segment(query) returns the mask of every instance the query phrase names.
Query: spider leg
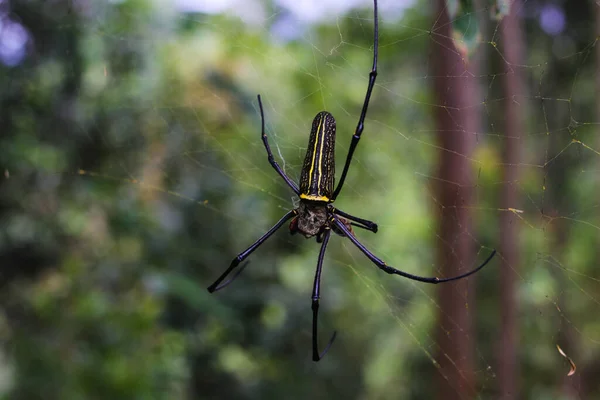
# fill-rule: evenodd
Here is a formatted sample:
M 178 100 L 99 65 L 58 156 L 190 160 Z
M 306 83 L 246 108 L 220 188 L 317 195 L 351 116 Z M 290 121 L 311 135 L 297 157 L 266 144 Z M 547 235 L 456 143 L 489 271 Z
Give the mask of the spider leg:
M 235 275 L 224 283 L 221 283 L 231 272 L 255 250 L 279 229 L 288 220 L 297 214 L 296 210 L 291 210 L 280 219 L 272 228 L 249 247 L 238 255 L 231 261 L 230 265 L 224 273 L 211 285 L 206 289 L 211 293 L 222 289 L 228 285 L 239 276 L 248 263 L 245 263 Z
M 240 275 L 250 262 L 251 261 L 246 261 L 237 271 L 232 277 L 228 279 L 224 282 L 219 284 L 218 286 L 214 287 L 217 283 L 218 282 L 216 282 L 207 289 L 211 293 L 218 291 L 226 287 L 234 281 Z M 219 283 L 229 272 L 233 269 L 228 269 L 228 271 L 219 278 Z
M 334 332 L 325 349 L 320 353 L 318 349 L 318 315 L 320 292 L 320 284 L 322 265 L 327 245 L 332 231 L 328 229 L 323 233 L 322 242 L 320 253 L 318 259 L 314 282 L 312 294 L 312 309 L 313 313 L 312 334 L 313 361 L 318 362 L 328 351 L 336 337 L 337 332 Z
M 261 135 L 263 143 L 268 155 L 268 160 L 271 165 L 277 172 L 286 182 L 289 187 L 294 191 L 296 195 L 299 195 L 299 189 L 295 182 L 294 182 L 288 177 L 275 160 L 269 144 L 267 136 L 265 132 L 265 121 L 263 107 L 260 95 L 257 95 L 258 100 L 261 118 Z
M 355 132 L 352 138 L 345 164 L 338 184 L 332 196 L 332 201 L 336 199 L 343 186 L 348 170 L 352 160 L 353 154 L 363 132 L 364 124 L 370 99 L 377 75 L 378 43 L 378 22 L 377 1 L 374 0 L 374 40 L 373 63 L 372 68 L 369 74 L 369 82 L 359 121 L 356 127 Z
M 318 243 L 322 243 L 323 241 L 323 232 L 319 232 L 316 236 L 316 242 Z
M 372 231 L 372 230 L 363 225 L 358 224 L 353 222 L 350 222 L 350 225 L 356 227 L 367 230 Z
M 335 224 L 352 242 L 356 246 L 380 269 L 389 274 L 396 274 L 412 280 L 434 284 L 456 280 L 464 278 L 475 273 L 484 267 L 494 256 L 497 250 L 494 250 L 482 264 L 476 268 L 466 273 L 456 276 L 448 278 L 428 277 L 423 277 L 404 272 L 389 266 L 383 261 L 370 252 L 367 248 L 358 241 L 354 235 L 349 231 L 345 225 L 334 216 L 332 217 Z
M 378 232 L 378 228 L 377 224 L 371 221 L 360 218 L 346 213 L 334 207 L 332 210 L 333 213 L 341 216 L 352 221 L 356 222 L 358 224 L 351 224 L 353 225 L 370 231 L 374 233 Z

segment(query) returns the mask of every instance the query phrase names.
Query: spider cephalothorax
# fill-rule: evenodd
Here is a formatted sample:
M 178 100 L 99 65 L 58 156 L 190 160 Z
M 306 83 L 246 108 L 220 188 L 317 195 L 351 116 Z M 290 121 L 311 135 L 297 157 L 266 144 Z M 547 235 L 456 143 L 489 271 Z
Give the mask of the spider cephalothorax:
M 309 238 L 317 235 L 323 231 L 323 227 L 327 225 L 328 216 L 327 205 L 321 204 L 323 203 L 301 201 L 299 206 L 296 210 L 297 216 L 293 218 L 290 224 L 290 232 L 293 234 L 300 233 L 307 238 Z
M 288 212 L 266 233 L 249 247 L 233 259 L 228 269 L 208 288 L 210 293 L 223 288 L 236 279 L 247 264 L 242 265 L 233 277 L 223 283 L 226 277 L 243 261 L 282 226 L 291 219 L 290 228 L 291 233 L 299 232 L 307 238 L 316 236 L 317 242 L 322 243 L 318 259 L 312 293 L 312 338 L 313 360 L 318 362 L 328 350 L 336 336 L 335 331 L 324 351 L 318 352 L 318 313 L 320 293 L 320 279 L 325 252 L 332 231 L 348 239 L 380 269 L 389 274 L 396 274 L 417 281 L 435 284 L 464 278 L 478 271 L 486 265 L 495 254 L 495 249 L 479 267 L 458 276 L 449 278 L 423 277 L 404 272 L 388 265 L 368 250 L 353 234 L 352 225 L 376 233 L 377 225 L 373 222 L 353 216 L 335 208 L 332 204 L 342 189 L 353 155 L 362 133 L 369 102 L 377 74 L 378 34 L 377 1 L 374 0 L 374 41 L 373 64 L 369 76 L 369 81 L 359 120 L 352 138 L 344 166 L 337 186 L 335 186 L 335 167 L 334 156 L 336 124 L 332 115 L 325 111 L 318 113 L 313 121 L 306 155 L 300 177 L 300 186 L 290 179 L 274 159 L 265 131 L 264 113 L 260 95 L 258 99 L 261 121 L 261 136 L 271 165 L 300 199 L 299 207 Z
M 346 226 L 349 231 L 353 234 L 352 226 L 355 225 L 362 228 L 377 232 L 377 225 L 373 222 L 356 218 L 360 223 L 353 223 L 338 216 L 346 213 L 335 209 L 331 203 L 327 204 L 317 202 L 301 201 L 299 207 L 294 210 L 298 215 L 292 219 L 290 226 L 290 232 L 293 234 L 300 233 L 307 238 L 317 236 L 317 242 L 321 244 L 323 235 L 325 231 L 330 229 L 335 233 L 341 236 L 345 236 L 344 232 L 339 229 L 335 224 L 331 225 L 334 220 L 334 215 L 338 214 L 336 219 Z

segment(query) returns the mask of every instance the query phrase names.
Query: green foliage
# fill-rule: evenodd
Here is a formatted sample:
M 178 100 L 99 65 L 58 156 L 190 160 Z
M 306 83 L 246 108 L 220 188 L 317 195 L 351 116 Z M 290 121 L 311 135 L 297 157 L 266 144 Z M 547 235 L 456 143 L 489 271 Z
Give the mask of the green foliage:
M 485 0 L 486 5 L 489 10 L 489 15 L 481 15 L 481 5 L 476 5 L 477 2 L 473 0 L 444 0 L 452 23 L 452 37 L 457 50 L 460 51 L 464 58 L 468 59 L 472 53 L 476 51 L 481 44 L 483 33 L 482 35 L 481 18 L 490 18 L 499 23 L 504 17 L 509 14 L 511 1 L 507 0 Z
M 453 41 L 458 50 L 463 54 L 466 59 L 478 46 L 482 36 L 480 30 L 480 23 L 474 8 L 474 0 L 447 0 L 446 2 L 449 14 L 452 24 Z
M 337 329 L 340 337 L 321 364 L 310 362 L 310 294 L 318 245 L 281 231 L 252 255 L 252 262 L 232 287 L 212 295 L 205 290 L 238 252 L 258 237 L 294 204 L 290 192 L 268 164 L 260 137 L 256 93 L 262 93 L 268 134 L 277 159 L 294 179 L 298 177 L 312 117 L 323 108 L 336 116 L 338 172 L 360 112 L 372 59 L 371 9 L 355 10 L 302 29 L 296 38 L 285 43 L 276 26 L 287 14 L 267 9 L 267 19 L 253 26 L 231 15 L 182 14 L 158 1 L 81 2 L 12 1 L 11 9 L 31 35 L 32 48 L 21 66 L 0 68 L 0 222 L 0 339 L 0 393 L 8 399 L 382 398 L 432 398 L 436 391 L 438 342 L 433 334 L 440 308 L 434 288 L 381 274 L 343 238 L 333 237 L 324 265 L 321 334 Z M 479 258 L 499 242 L 497 216 L 510 211 L 519 227 L 522 256 L 517 289 L 522 337 L 519 349 L 523 398 L 549 398 L 563 386 L 564 361 L 554 346 L 574 327 L 590 360 L 599 353 L 596 293 L 600 276 L 595 265 L 598 227 L 596 193 L 597 155 L 576 143 L 593 143 L 593 56 L 581 50 L 594 41 L 590 31 L 554 39 L 530 26 L 530 51 L 525 69 L 530 96 L 515 100 L 527 105 L 528 130 L 522 141 L 523 171 L 518 186 L 526 199 L 517 211 L 499 207 L 504 133 L 501 82 L 505 65 L 494 47 L 480 78 L 485 91 L 477 101 L 486 114 L 474 153 L 468 156 L 477 175 L 472 228 L 467 229 Z M 435 38 L 434 18 L 421 1 L 403 15 L 400 23 L 381 22 L 379 74 L 362 139 L 344 191 L 336 203 L 343 210 L 380 223 L 377 235 L 357 232 L 363 242 L 391 265 L 422 275 L 438 274 L 434 245 L 437 232 L 435 168 L 439 151 L 432 114 L 445 106 L 432 101 L 429 46 Z M 501 328 L 498 298 L 499 260 L 477 275 L 477 301 L 463 301 L 472 313 L 476 334 L 470 339 L 476 351 L 478 394 L 483 398 L 497 397 L 496 340 L 490 340 Z M 477 19 L 492 14 L 500 18 L 509 11 L 505 0 L 475 10 L 473 1 L 449 1 L 456 45 L 467 58 L 477 47 L 490 45 Z M 556 58 L 553 50 L 567 45 L 578 57 Z M 570 303 L 562 310 L 562 295 Z

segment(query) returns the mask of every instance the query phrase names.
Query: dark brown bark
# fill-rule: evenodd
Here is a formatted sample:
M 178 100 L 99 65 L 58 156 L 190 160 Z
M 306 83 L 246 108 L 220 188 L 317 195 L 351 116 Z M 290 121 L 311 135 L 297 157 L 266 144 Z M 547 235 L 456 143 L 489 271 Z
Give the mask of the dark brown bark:
M 574 376 L 564 378 L 563 389 L 563 393 L 573 398 L 593 398 L 594 394 L 598 394 L 598 376 L 600 376 L 600 355 L 596 351 L 596 355 L 588 358 L 590 360 L 587 364 L 577 363 L 577 371 Z M 596 98 L 596 120 L 600 120 L 600 45 L 595 45 L 595 65 L 596 69 L 595 76 Z M 567 335 L 564 346 L 568 345 L 572 347 L 568 349 L 568 355 L 578 360 L 580 359 L 579 355 L 582 351 L 582 344 L 578 342 L 577 354 L 572 348 L 576 340 L 577 336 L 573 334 L 571 326 Z M 600 6 L 595 6 L 595 32 L 597 38 L 600 34 Z M 596 140 L 596 148 L 600 148 L 600 133 Z M 596 259 L 600 259 L 600 246 L 598 246 L 596 252 Z M 560 303 L 565 303 L 564 297 Z
M 451 24 L 443 0 L 436 0 L 436 21 L 432 34 L 432 65 L 436 100 L 435 121 L 438 134 L 439 158 L 436 204 L 439 209 L 439 235 L 437 260 L 442 276 L 456 275 L 473 266 L 475 260 L 470 217 L 473 194 L 474 170 L 469 160 L 476 142 L 476 133 L 479 129 L 476 73 L 473 66 L 456 50 L 452 40 Z M 446 400 L 475 398 L 477 392 L 474 375 L 472 321 L 474 277 L 437 286 L 440 309 L 437 335 L 438 351 L 436 358 L 439 363 L 438 398 Z
M 596 354 L 596 357 L 590 357 L 592 361 L 584 366 L 578 365 L 578 371 L 581 375 L 580 380 L 580 393 L 581 398 L 592 398 L 593 394 L 598 391 L 597 379 L 600 374 L 600 354 Z M 600 120 L 600 46 L 596 45 L 595 48 L 595 63 L 596 71 L 595 75 L 596 97 L 596 120 Z M 600 36 L 600 6 L 595 6 L 595 29 L 596 37 Z M 598 134 L 596 142 L 596 148 L 600 148 L 600 134 Z M 600 259 L 600 242 L 596 252 L 596 259 Z
M 516 0 L 511 4 L 510 13 L 502 20 L 501 29 L 502 49 L 505 61 L 505 73 L 503 81 L 505 98 L 504 105 L 504 140 L 503 175 L 500 199 L 500 208 L 505 209 L 520 209 L 519 180 L 519 171 L 521 140 L 523 129 L 523 109 L 525 97 L 522 73 L 524 46 L 521 22 L 518 12 L 522 6 L 520 0 Z M 518 246 L 519 236 L 518 218 L 511 211 L 500 214 L 500 265 L 500 308 L 501 325 L 498 361 L 498 383 L 502 399 L 516 399 L 518 394 L 517 378 L 519 374 L 517 355 L 518 338 L 516 289 L 517 273 L 520 259 Z

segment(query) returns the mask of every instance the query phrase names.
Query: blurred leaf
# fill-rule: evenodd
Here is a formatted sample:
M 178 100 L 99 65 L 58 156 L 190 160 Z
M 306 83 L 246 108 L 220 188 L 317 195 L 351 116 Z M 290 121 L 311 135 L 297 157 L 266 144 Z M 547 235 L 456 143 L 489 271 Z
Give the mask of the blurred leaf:
M 511 0 L 488 0 L 492 2 L 490 9 L 490 17 L 497 21 L 501 20 L 510 13 Z
M 478 20 L 478 16 L 474 9 L 474 0 L 446 0 L 447 7 L 452 24 L 452 38 L 457 49 L 461 54 L 463 58 L 468 59 L 471 54 L 475 51 L 481 39 L 481 34 Z
M 230 308 L 223 306 L 215 296 L 210 294 L 205 287 L 201 286 L 188 276 L 172 271 L 161 274 L 161 279 L 164 279 L 168 289 L 169 294 L 176 298 L 180 299 L 186 305 L 195 310 L 202 311 L 205 315 L 212 314 L 219 315 L 220 318 L 226 320 L 235 316 L 232 312 Z
M 560 354 L 568 361 L 570 365 L 570 369 L 567 375 L 568 376 L 572 376 L 576 371 L 576 366 L 572 359 L 568 356 L 566 354 L 558 344 L 556 344 L 556 346 Z
M 482 35 L 479 20 L 479 16 L 475 8 L 475 2 L 472 0 L 446 0 L 447 7 L 452 24 L 452 38 L 457 49 L 462 54 L 463 58 L 468 59 L 480 44 Z M 490 17 L 497 21 L 499 21 L 508 14 L 510 8 L 510 4 L 509 0 L 488 0 L 490 9 Z

